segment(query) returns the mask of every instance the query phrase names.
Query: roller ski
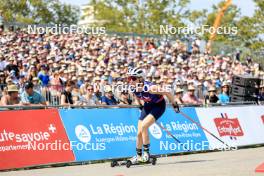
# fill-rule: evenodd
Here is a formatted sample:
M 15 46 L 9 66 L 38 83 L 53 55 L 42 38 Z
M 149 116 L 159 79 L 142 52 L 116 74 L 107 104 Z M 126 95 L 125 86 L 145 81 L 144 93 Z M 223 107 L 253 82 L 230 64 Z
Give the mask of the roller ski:
M 113 167 L 119 166 L 126 165 L 126 160 L 113 160 L 112 162 L 111 160 L 110 166 Z
M 111 162 L 110 166 L 113 167 L 126 165 L 128 160 L 132 162 L 132 163 L 143 162 L 142 159 L 142 157 L 138 155 L 135 156 L 129 159 L 117 160 L 115 160 L 111 161 Z
M 138 156 L 138 155 L 132 158 L 127 160 L 126 163 L 126 167 L 128 168 L 133 165 L 140 165 L 149 164 L 156 165 L 157 158 L 155 156 L 151 156 L 148 154 L 144 156 L 144 153 L 143 156 Z
M 123 166 L 126 165 L 128 160 L 129 160 L 134 163 L 141 161 L 142 161 L 142 157 L 138 155 L 135 156 L 129 159 L 118 160 L 114 160 L 112 161 L 110 166 L 113 167 L 119 166 Z

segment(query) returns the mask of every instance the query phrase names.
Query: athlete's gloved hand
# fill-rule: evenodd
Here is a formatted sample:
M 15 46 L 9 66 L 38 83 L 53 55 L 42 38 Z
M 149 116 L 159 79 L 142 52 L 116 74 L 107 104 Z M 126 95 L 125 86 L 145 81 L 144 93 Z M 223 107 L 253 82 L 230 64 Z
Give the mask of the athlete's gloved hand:
M 176 113 L 179 113 L 180 111 L 180 110 L 179 106 L 176 102 L 172 104 L 173 107 Z

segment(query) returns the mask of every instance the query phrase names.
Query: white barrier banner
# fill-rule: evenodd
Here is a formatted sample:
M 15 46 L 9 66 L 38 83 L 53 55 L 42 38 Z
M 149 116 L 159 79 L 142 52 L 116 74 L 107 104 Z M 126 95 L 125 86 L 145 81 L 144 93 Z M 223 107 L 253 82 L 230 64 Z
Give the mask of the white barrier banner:
M 249 145 L 258 144 L 264 144 L 264 106 L 244 106 L 242 107 L 223 107 L 201 108 L 196 108 L 196 112 L 202 126 L 212 133 L 227 144 L 232 147 Z M 211 149 L 220 149 L 226 146 L 205 131 Z

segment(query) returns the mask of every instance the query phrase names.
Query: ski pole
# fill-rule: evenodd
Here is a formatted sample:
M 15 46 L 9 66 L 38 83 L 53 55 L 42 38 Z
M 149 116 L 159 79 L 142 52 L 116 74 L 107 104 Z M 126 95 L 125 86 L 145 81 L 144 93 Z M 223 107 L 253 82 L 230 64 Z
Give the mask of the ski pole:
M 200 124 L 192 119 L 191 117 L 180 111 L 177 113 L 179 113 L 183 116 L 189 120 L 194 123 L 202 129 L 212 136 L 223 144 L 227 146 L 227 147 L 231 147 L 228 145 L 223 141 L 216 136 L 215 135 L 205 128 Z

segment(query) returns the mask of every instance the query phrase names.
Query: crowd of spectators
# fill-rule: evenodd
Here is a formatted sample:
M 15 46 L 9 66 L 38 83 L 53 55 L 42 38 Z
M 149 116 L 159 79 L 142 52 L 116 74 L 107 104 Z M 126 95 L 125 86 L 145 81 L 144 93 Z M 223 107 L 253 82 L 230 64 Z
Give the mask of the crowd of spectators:
M 175 96 L 175 100 L 181 104 L 227 103 L 230 101 L 229 90 L 233 75 L 252 75 L 263 79 L 264 73 L 259 64 L 254 62 L 249 58 L 243 62 L 234 55 L 230 54 L 226 55 L 212 55 L 200 52 L 199 43 L 193 43 L 191 51 L 186 45 L 179 40 L 173 41 L 166 41 L 148 38 L 108 36 L 107 35 L 97 36 L 74 34 L 29 34 L 25 31 L 19 30 L 0 31 L 0 89 L 1 105 L 97 105 L 104 104 L 108 105 L 123 104 L 134 104 L 134 98 L 132 94 L 127 91 L 118 92 L 112 85 L 120 85 L 126 83 L 126 74 L 128 67 L 139 67 L 145 70 L 147 80 L 159 85 L 172 85 L 172 92 Z M 262 84 L 260 88 L 262 93 L 259 97 L 263 96 L 264 89 Z M 106 88 L 100 89 L 107 85 L 111 85 Z

